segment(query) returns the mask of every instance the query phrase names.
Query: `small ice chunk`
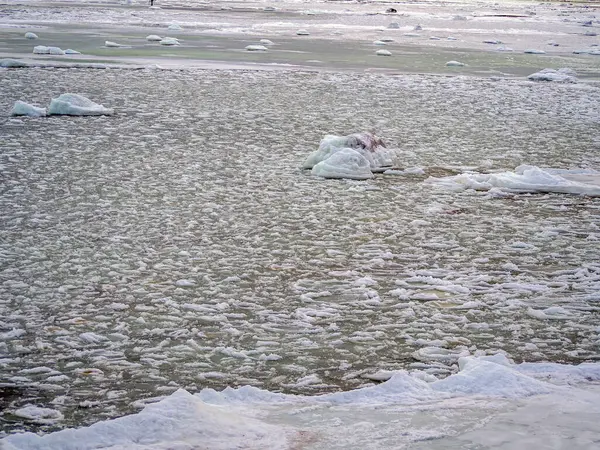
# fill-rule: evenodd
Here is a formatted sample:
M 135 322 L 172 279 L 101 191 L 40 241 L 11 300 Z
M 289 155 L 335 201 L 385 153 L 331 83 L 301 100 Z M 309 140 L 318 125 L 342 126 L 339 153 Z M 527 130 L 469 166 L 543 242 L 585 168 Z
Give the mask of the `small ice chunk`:
M 28 67 L 29 65 L 27 62 L 13 59 L 9 58 L 4 58 L 6 59 L 0 59 L 0 67 L 7 68 L 19 68 Z
M 381 40 L 377 40 L 372 43 L 375 45 L 386 45 L 386 42 L 385 42 Z
M 303 36 L 307 36 L 311 34 L 307 31 L 308 30 L 303 29 L 301 29 L 296 32 L 296 35 Z
M 451 67 L 463 67 L 467 64 L 457 61 L 453 60 L 446 62 L 446 66 Z
M 185 279 L 180 279 L 175 282 L 176 286 L 181 287 L 188 287 L 195 286 L 196 283 L 194 281 Z
M 100 104 L 98 104 L 81 95 L 70 93 L 62 94 L 57 98 L 52 99 L 48 111 L 48 115 L 71 115 L 82 116 L 111 115 L 114 113 L 113 109 L 107 108 Z
M 523 52 L 526 54 L 545 54 L 546 52 L 542 50 L 534 49 L 527 49 Z
M 158 42 L 162 40 L 162 37 L 161 37 L 157 35 L 151 34 L 153 35 L 148 35 L 146 38 L 147 41 L 154 42 Z
M 38 39 L 38 37 L 35 33 L 31 32 L 27 32 L 26 34 L 25 32 L 25 38 L 28 39 L 35 40 L 33 39 Z
M 403 35 L 406 37 L 420 37 L 420 34 L 416 33 L 404 33 Z
M 183 30 L 183 26 L 182 28 L 181 25 L 174 23 L 169 25 L 168 26 L 168 30 L 175 31 L 181 31 Z
M 12 414 L 32 422 L 44 424 L 49 424 L 60 420 L 64 417 L 61 412 L 56 410 L 48 408 L 43 408 L 33 405 L 29 405 L 15 410 Z
M 262 45 L 249 45 L 245 47 L 245 50 L 255 52 L 264 52 L 268 50 L 267 47 L 266 47 Z
M 260 39 L 260 41 L 259 42 L 264 45 L 274 45 L 274 42 L 268 39 Z
M 105 47 L 112 48 L 114 48 L 121 47 L 121 44 L 115 42 L 109 41 L 105 41 Z
M 63 52 L 66 54 L 74 55 L 75 54 L 81 54 L 80 52 L 72 49 L 67 49 Z
M 391 22 L 388 26 L 387 28 L 390 29 L 398 29 L 400 28 L 400 24 L 396 22 Z
M 50 54 L 49 47 L 39 45 L 41 46 L 35 46 L 33 50 L 33 53 L 36 54 Z
M 436 36 L 432 36 L 431 35 L 430 40 L 437 40 L 437 41 L 441 40 L 441 38 Z
M 503 43 L 499 40 L 496 40 L 491 39 L 487 40 L 484 40 L 483 43 L 495 45 L 497 45 Z
M 39 117 L 46 116 L 46 109 L 44 108 L 37 107 L 22 101 L 16 101 L 11 112 L 11 116 L 22 116 Z
M 178 39 L 176 38 L 170 37 L 166 37 L 160 41 L 160 45 L 169 46 L 175 46 L 180 44 Z
M 375 52 L 377 56 L 390 56 L 393 54 L 389 51 L 384 49 L 380 49 Z
M 447 40 L 451 41 L 455 41 L 458 39 L 452 36 L 448 36 L 447 39 Z

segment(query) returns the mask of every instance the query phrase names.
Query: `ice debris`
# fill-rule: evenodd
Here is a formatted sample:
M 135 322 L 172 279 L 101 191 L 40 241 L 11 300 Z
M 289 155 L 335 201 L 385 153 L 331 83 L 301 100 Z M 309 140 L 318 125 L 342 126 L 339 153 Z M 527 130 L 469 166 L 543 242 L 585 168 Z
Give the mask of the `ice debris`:
M 60 55 L 64 55 L 65 53 L 63 50 L 58 47 L 49 46 L 51 47 L 43 46 L 35 46 L 33 50 L 34 55 L 35 54 L 43 54 Z
M 35 40 L 33 39 L 38 39 L 38 37 L 35 33 L 31 32 L 27 32 L 26 34 L 25 32 L 25 38 L 28 39 Z
M 106 108 L 102 105 L 96 103 L 81 95 L 70 93 L 65 93 L 52 100 L 48 109 L 48 115 L 63 115 L 86 116 L 109 115 L 113 115 L 114 109 Z
M 374 53 L 379 56 L 390 56 L 393 54 L 390 51 L 383 49 L 379 50 L 378 50 Z
M 567 68 L 562 68 L 557 70 L 549 68 L 547 68 L 532 74 L 527 77 L 529 80 L 536 81 L 547 81 L 567 83 L 577 83 L 576 73 L 574 70 Z
M 160 42 L 159 41 L 160 45 L 169 46 L 175 46 L 180 44 L 178 39 L 177 38 L 169 37 L 165 37 Z
M 266 47 L 262 45 L 249 45 L 245 47 L 245 50 L 249 51 L 258 52 L 264 52 L 268 50 L 267 47 Z
M 20 101 L 16 101 L 11 112 L 11 116 L 22 116 L 39 117 L 46 116 L 46 109 L 37 107 L 19 100 Z
M 452 60 L 453 61 L 448 61 L 446 64 L 446 66 L 451 67 L 463 67 L 467 64 L 461 62 Z
M 154 42 L 158 42 L 162 40 L 162 37 L 161 37 L 157 35 L 148 35 L 146 38 L 147 41 Z
M 105 47 L 112 48 L 116 48 L 121 47 L 121 44 L 111 41 L 105 41 Z

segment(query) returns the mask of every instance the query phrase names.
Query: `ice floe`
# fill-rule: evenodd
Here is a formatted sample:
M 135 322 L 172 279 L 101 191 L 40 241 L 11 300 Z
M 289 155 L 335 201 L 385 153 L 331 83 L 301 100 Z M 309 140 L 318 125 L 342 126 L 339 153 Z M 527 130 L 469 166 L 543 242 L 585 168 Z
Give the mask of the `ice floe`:
M 532 74 L 527 77 L 529 80 L 536 81 L 545 81 L 567 83 L 577 83 L 576 72 L 569 68 L 562 68 L 557 70 L 555 69 L 547 68 Z
M 368 160 L 362 154 L 355 150 L 350 148 L 344 148 L 334 153 L 326 159 L 316 164 L 312 169 L 312 174 L 326 178 L 342 178 L 362 180 L 373 178 L 373 174 Z
M 448 61 L 446 64 L 446 66 L 451 67 L 463 67 L 467 64 L 461 62 L 452 60 L 453 61 Z
M 146 36 L 146 40 L 152 42 L 157 42 L 162 40 L 163 38 L 160 36 L 152 34 L 153 35 L 150 35 Z
M 31 32 L 28 32 L 24 35 L 26 39 L 32 39 L 30 40 L 38 39 L 38 37 L 35 33 Z
M 481 190 L 486 191 L 495 188 L 511 192 L 548 192 L 595 196 L 600 196 L 600 173 L 592 169 L 577 169 L 569 170 L 565 169 L 543 168 L 523 164 L 512 171 L 485 174 L 481 173 L 465 173 L 453 176 L 441 178 L 430 177 L 425 181 L 457 191 L 468 189 Z
M 267 47 L 266 47 L 263 45 L 249 45 L 245 47 L 245 50 L 255 52 L 264 52 L 268 51 Z
M 63 50 L 58 47 L 49 46 L 35 46 L 33 50 L 34 55 L 35 54 L 41 54 L 60 55 L 64 55 L 65 53 Z
M 46 115 L 46 108 L 42 108 L 26 103 L 22 101 L 16 101 L 12 110 L 11 111 L 11 116 L 20 116 L 41 117 Z
M 296 31 L 296 35 L 303 36 L 307 36 L 311 34 L 307 31 L 308 30 L 303 29 L 300 29 Z
M 392 54 L 393 53 L 388 50 L 383 49 L 379 50 L 378 50 L 374 53 L 379 56 L 391 56 Z
M 180 43 L 178 39 L 173 37 L 166 37 L 159 41 L 160 46 L 161 45 L 168 46 L 175 46 L 180 45 Z
M 102 105 L 96 103 L 81 95 L 70 93 L 65 93 L 52 100 L 48 109 L 48 115 L 65 115 L 86 116 L 109 115 L 113 115 L 114 109 L 106 108 Z
M 122 46 L 121 44 L 111 41 L 105 41 L 105 47 L 110 48 L 117 48 Z

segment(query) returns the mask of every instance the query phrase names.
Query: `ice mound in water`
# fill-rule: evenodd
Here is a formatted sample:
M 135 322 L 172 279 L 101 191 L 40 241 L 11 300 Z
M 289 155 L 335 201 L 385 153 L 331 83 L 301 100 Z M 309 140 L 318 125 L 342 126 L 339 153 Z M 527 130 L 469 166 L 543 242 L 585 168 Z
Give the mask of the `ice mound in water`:
M 429 178 L 425 181 L 456 191 L 470 189 L 487 191 L 495 188 L 503 191 L 514 192 L 548 192 L 574 194 L 593 196 L 600 196 L 600 172 L 590 169 L 580 169 L 568 170 L 564 169 L 542 168 L 535 166 L 523 165 L 516 168 L 514 172 L 509 171 L 489 174 L 475 173 L 465 173 L 453 176 L 441 178 Z
M 7 58 L 3 59 L 0 59 L 0 67 L 5 68 L 22 68 L 30 66 L 27 62 L 13 59 L 11 58 Z
M 558 70 L 547 68 L 532 74 L 527 77 L 529 80 L 536 81 L 548 81 L 568 83 L 577 83 L 576 73 L 574 70 L 567 68 L 562 68 Z
M 11 116 L 22 116 L 39 117 L 46 116 L 46 109 L 37 107 L 22 101 L 16 101 L 11 112 Z
M 161 37 L 157 35 L 148 35 L 146 38 L 147 41 L 155 41 L 157 42 L 162 40 L 162 37 Z
M 54 47 L 50 46 L 51 47 L 43 46 L 35 46 L 33 50 L 34 55 L 35 54 L 43 54 L 60 55 L 64 55 L 65 53 L 63 50 L 58 47 Z
M 178 39 L 177 38 L 169 37 L 165 37 L 164 39 L 160 40 L 159 44 L 161 45 L 170 46 L 176 46 L 180 44 Z
M 313 169 L 313 173 L 320 176 L 327 176 L 323 174 L 337 174 L 337 176 L 328 176 L 334 178 L 343 178 L 364 179 L 373 177 L 367 176 L 363 168 L 368 167 L 371 172 L 383 172 L 392 166 L 394 153 L 392 150 L 388 150 L 382 140 L 373 134 L 365 132 L 366 133 L 357 133 L 346 136 L 327 135 L 322 140 L 317 151 L 310 154 L 303 164 L 302 169 Z M 337 153 L 346 149 L 353 150 L 354 153 L 347 152 L 331 161 L 327 160 Z M 342 164 L 337 172 L 331 164 Z M 317 165 L 326 161 L 328 162 L 314 170 Z M 364 159 L 359 161 L 355 154 Z M 338 176 L 345 173 L 347 176 Z
M 361 180 L 369 179 L 374 177 L 368 160 L 362 154 L 355 150 L 348 148 L 344 148 L 335 153 L 325 160 L 318 163 L 312 169 L 312 174 L 318 176 L 326 178 L 341 178 Z
M 111 41 L 105 41 L 105 47 L 112 48 L 116 48 L 121 47 L 121 44 Z
M 199 398 L 183 390 L 179 390 L 160 402 L 149 405 L 140 413 L 94 424 L 86 428 L 76 429 L 67 429 L 43 436 L 27 433 L 10 436 L 4 440 L 5 450 L 43 449 L 52 450 L 81 450 L 102 448 L 125 449 L 156 449 L 177 448 L 181 449 L 202 448 L 217 450 L 237 448 L 274 449 L 291 448 L 292 435 L 284 427 L 267 424 L 255 419 L 236 414 L 221 407 L 206 404 Z
M 25 39 L 30 39 L 35 40 L 33 39 L 38 39 L 38 37 L 35 33 L 31 32 L 29 32 L 25 33 Z
M 88 99 L 78 94 L 66 93 L 52 100 L 48 109 L 48 115 L 71 115 L 82 116 L 87 115 L 91 116 L 104 115 L 113 115 L 113 109 L 107 108 Z

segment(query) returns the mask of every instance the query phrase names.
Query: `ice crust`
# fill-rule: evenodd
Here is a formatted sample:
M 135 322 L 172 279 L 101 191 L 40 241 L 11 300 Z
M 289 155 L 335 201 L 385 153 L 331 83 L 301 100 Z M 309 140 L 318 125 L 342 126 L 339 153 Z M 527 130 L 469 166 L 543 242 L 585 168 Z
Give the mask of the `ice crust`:
M 301 168 L 312 169 L 312 174 L 327 178 L 369 179 L 373 177 L 372 172 L 381 172 L 391 167 L 393 163 L 394 151 L 386 148 L 381 139 L 370 133 L 357 133 L 345 136 L 327 135 L 321 141 L 318 150 L 310 154 L 304 162 Z
M 114 113 L 113 109 L 106 108 L 102 105 L 95 103 L 87 98 L 78 94 L 68 93 L 64 94 L 61 94 L 58 98 L 52 99 L 48 111 L 48 115 L 62 115 L 85 116 L 112 115 Z
M 16 116 L 20 116 L 41 117 L 46 115 L 46 108 L 42 108 L 26 103 L 22 101 L 16 101 L 12 110 L 11 111 L 11 115 Z
M 550 192 L 594 196 L 600 196 L 600 173 L 592 169 L 571 169 L 543 168 L 527 165 L 520 165 L 513 171 L 486 174 L 478 173 L 465 173 L 450 177 L 438 178 L 430 177 L 425 181 L 457 191 L 469 189 L 487 191 L 495 188 L 511 192 Z
M 219 391 L 205 389 L 193 396 L 182 388 L 158 402 L 147 405 L 140 413 L 98 423 L 78 429 L 68 429 L 42 436 L 31 433 L 13 434 L 0 441 L 6 450 L 82 450 L 102 448 L 127 450 L 176 448 L 190 450 L 194 448 L 229 449 L 238 447 L 267 449 L 286 448 L 303 436 L 310 435 L 312 428 L 318 429 L 323 408 L 342 408 L 347 420 L 353 415 L 355 420 L 365 413 L 399 407 L 414 407 L 413 415 L 424 407 L 431 409 L 448 407 L 450 400 L 463 407 L 474 406 L 482 399 L 518 399 L 545 394 L 569 395 L 568 389 L 576 389 L 564 385 L 564 378 L 575 375 L 574 383 L 592 379 L 600 380 L 600 364 L 583 364 L 579 366 L 569 366 L 553 363 L 513 365 L 501 354 L 481 358 L 471 357 L 461 359 L 461 371 L 444 379 L 428 382 L 423 380 L 421 375 L 400 371 L 393 373 L 384 383 L 349 391 L 313 396 L 306 396 L 275 393 L 249 386 Z M 55 411 L 26 406 L 19 415 L 35 420 L 39 417 L 61 418 Z M 283 427 L 278 417 L 282 416 L 311 415 L 315 410 L 314 423 L 310 420 L 293 424 L 290 420 Z M 391 434 L 402 424 L 384 423 Z

